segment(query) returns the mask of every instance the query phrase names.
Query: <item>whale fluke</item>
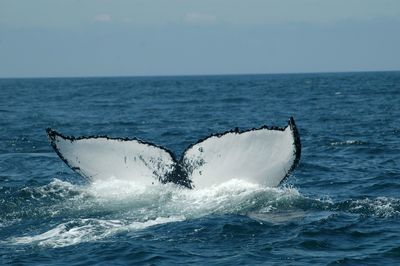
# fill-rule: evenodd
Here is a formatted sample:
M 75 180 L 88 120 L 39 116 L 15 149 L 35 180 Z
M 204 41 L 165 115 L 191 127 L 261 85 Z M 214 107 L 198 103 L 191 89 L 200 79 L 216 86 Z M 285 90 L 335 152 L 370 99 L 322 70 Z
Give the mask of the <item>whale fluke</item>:
M 148 142 L 137 139 L 119 138 L 112 138 L 105 136 L 73 137 L 65 136 L 53 130 L 48 128 L 47 132 L 51 145 L 62 160 L 73 170 L 90 181 L 105 180 L 112 178 L 137 182 L 144 185 L 149 185 L 159 182 L 163 183 L 172 182 L 190 188 L 203 188 L 223 183 L 233 179 L 239 179 L 258 184 L 271 187 L 278 186 L 294 169 L 300 160 L 301 148 L 299 134 L 293 118 L 290 118 L 287 126 L 283 128 L 265 126 L 258 128 L 242 131 L 237 129 L 220 134 L 214 134 L 188 147 L 178 161 L 172 152 L 167 149 Z
M 174 155 L 167 150 L 150 143 L 135 139 L 110 138 L 106 136 L 74 137 L 65 136 L 51 129 L 46 129 L 52 146 L 61 159 L 72 169 L 82 176 L 92 181 L 108 179 L 112 177 L 124 180 L 132 180 L 147 185 L 156 182 L 157 180 L 162 182 L 163 178 L 175 169 L 175 162 Z

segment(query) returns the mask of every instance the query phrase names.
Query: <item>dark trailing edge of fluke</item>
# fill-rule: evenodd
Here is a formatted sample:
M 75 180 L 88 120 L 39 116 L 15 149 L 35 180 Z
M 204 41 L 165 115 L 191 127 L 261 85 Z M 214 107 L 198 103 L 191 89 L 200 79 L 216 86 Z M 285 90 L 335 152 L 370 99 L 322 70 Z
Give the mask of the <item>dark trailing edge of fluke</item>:
M 296 168 L 300 161 L 301 153 L 301 145 L 300 136 L 296 125 L 293 117 L 290 117 L 289 121 L 289 125 L 293 133 L 294 137 L 295 154 L 295 158 L 294 162 L 286 175 L 284 179 L 282 179 L 281 183 L 285 181 L 287 178 L 293 171 Z

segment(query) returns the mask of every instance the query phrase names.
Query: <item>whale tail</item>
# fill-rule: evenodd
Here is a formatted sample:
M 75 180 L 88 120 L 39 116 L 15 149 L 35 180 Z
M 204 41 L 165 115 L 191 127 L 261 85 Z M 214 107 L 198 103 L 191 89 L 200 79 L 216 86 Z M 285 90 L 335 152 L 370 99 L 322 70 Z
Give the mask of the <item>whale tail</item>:
M 190 188 L 202 188 L 220 184 L 235 178 L 266 186 L 278 186 L 292 172 L 299 162 L 301 151 L 299 134 L 293 118 L 290 118 L 287 126 L 283 128 L 262 126 L 264 127 L 242 131 L 237 129 L 220 134 L 214 134 L 191 145 L 185 150 L 180 160 L 176 159 L 175 155 L 167 149 L 148 142 L 137 139 L 119 138 L 112 138 L 105 136 L 73 137 L 65 136 L 49 128 L 47 132 L 51 144 L 58 155 L 69 167 L 80 175 L 92 181 L 105 180 L 112 178 L 136 182 L 145 185 L 151 185 L 157 182 L 165 183 L 172 182 Z

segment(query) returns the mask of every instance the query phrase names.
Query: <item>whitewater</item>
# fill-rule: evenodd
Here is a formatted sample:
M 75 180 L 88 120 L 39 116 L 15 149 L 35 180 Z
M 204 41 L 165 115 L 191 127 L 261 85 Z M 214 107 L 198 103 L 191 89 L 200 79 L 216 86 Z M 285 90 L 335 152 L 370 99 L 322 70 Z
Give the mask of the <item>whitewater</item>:
M 334 203 L 329 199 L 312 199 L 300 194 L 298 190 L 292 187 L 278 188 L 269 188 L 256 185 L 239 180 L 232 180 L 223 184 L 204 189 L 190 190 L 171 184 L 151 186 L 143 186 L 137 183 L 114 180 L 95 182 L 93 184 L 81 186 L 55 179 L 48 185 L 33 189 L 25 188 L 24 192 L 33 200 L 42 200 L 48 198 L 54 203 L 50 206 L 43 206 L 37 210 L 25 210 L 21 213 L 12 213 L 14 219 L 11 223 L 17 223 L 21 215 L 57 217 L 62 215 L 68 217 L 68 221 L 50 227 L 46 230 L 38 230 L 37 234 L 25 236 L 23 235 L 7 239 L 4 243 L 9 244 L 31 244 L 50 247 L 60 247 L 104 239 L 119 233 L 127 233 L 166 223 L 174 223 L 188 221 L 210 215 L 218 215 L 231 214 L 244 215 L 260 223 L 269 223 L 274 224 L 287 223 L 298 219 L 319 219 L 324 216 L 328 217 L 339 210 L 351 213 L 361 213 L 367 209 L 372 211 L 368 215 L 377 216 L 391 216 L 400 214 L 400 201 L 388 198 L 379 198 L 375 200 L 369 200 Z M 101 219 L 95 218 L 99 213 L 103 214 Z M 203 229 L 199 226 L 194 231 Z M 318 212 L 317 218 L 315 212 Z

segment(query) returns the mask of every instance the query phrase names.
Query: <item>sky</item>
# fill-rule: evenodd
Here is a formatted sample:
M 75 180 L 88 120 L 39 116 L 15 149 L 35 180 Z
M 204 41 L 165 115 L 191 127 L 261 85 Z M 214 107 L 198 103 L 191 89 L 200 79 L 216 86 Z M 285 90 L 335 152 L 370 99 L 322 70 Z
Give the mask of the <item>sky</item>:
M 289 73 L 400 70 L 400 0 L 197 0 L 0 0 L 0 77 L 48 77 L 117 76 L 239 74 Z

